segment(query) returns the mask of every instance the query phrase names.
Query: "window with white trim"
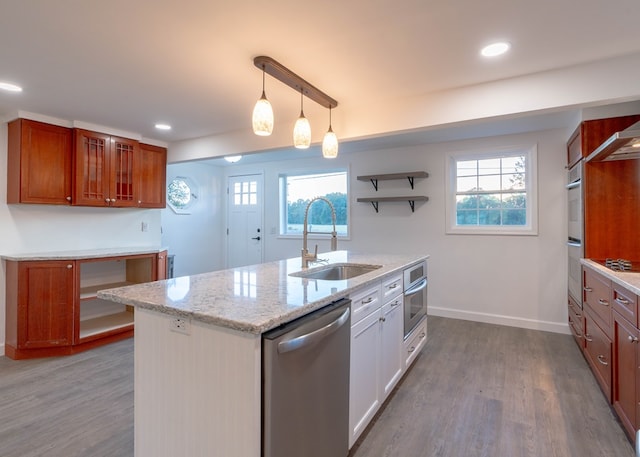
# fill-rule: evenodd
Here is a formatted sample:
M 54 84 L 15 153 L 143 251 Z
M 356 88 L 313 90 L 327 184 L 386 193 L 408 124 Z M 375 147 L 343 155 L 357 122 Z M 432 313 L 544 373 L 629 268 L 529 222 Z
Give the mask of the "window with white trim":
M 447 233 L 456 234 L 504 234 L 537 235 L 536 167 L 537 161 L 537 146 L 529 147 L 522 147 L 499 151 L 449 154 L 447 162 Z
M 280 236 L 301 236 L 303 231 L 305 211 L 309 203 L 316 197 L 322 197 L 330 201 L 334 208 L 336 216 L 336 230 L 338 237 L 344 238 L 348 236 L 348 174 L 346 169 L 339 169 L 312 172 L 280 174 Z M 308 216 L 308 229 L 310 233 L 317 232 L 331 232 L 333 227 L 330 207 L 322 200 L 313 203 L 309 209 Z

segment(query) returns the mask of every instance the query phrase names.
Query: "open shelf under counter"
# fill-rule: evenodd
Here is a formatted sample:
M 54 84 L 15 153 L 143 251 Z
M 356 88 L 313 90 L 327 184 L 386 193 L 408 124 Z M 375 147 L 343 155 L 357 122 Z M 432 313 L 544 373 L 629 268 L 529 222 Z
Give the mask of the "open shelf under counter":
M 98 335 L 102 335 L 110 332 L 123 330 L 129 328 L 133 329 L 134 319 L 134 312 L 127 310 L 121 312 L 98 317 L 96 317 L 80 321 L 79 336 L 80 340 Z
M 115 288 L 136 284 L 135 282 L 125 281 L 112 283 L 96 285 L 92 286 L 85 286 L 80 288 L 80 300 L 92 299 L 96 297 L 99 290 Z

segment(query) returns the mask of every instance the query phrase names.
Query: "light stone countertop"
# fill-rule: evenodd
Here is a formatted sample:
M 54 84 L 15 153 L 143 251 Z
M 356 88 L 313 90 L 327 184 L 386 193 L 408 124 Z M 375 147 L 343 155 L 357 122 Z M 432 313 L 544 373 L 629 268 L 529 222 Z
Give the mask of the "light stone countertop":
M 158 253 L 168 248 L 161 247 L 120 247 L 116 248 L 93 249 L 83 250 L 73 250 L 48 252 L 13 254 L 7 254 L 0 256 L 2 259 L 14 261 L 36 261 L 59 260 L 75 260 L 122 256 L 142 254 Z
M 319 258 L 328 260 L 328 264 L 343 263 L 382 265 L 379 269 L 348 280 L 325 280 L 305 279 L 288 275 L 302 270 L 300 257 L 267 263 L 236 268 L 99 291 L 99 298 L 188 319 L 257 335 L 312 312 L 348 295 L 355 290 L 394 274 L 401 274 L 405 267 L 427 259 L 428 255 L 389 255 L 359 254 L 346 251 L 337 251 L 319 254 Z M 314 264 L 309 269 L 322 267 L 322 264 Z
M 589 267 L 595 270 L 614 282 L 625 287 L 637 295 L 640 295 L 640 273 L 636 272 L 625 272 L 612 270 L 590 259 L 581 259 L 581 264 Z

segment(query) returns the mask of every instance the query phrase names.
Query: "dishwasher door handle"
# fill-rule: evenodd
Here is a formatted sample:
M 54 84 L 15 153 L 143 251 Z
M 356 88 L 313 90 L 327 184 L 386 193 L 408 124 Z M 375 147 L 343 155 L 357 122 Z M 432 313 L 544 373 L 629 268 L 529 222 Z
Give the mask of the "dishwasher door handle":
M 281 354 L 293 351 L 316 343 L 336 331 L 347 322 L 350 314 L 350 308 L 347 308 L 337 319 L 330 323 L 309 333 L 287 340 L 282 341 L 278 343 L 278 353 Z

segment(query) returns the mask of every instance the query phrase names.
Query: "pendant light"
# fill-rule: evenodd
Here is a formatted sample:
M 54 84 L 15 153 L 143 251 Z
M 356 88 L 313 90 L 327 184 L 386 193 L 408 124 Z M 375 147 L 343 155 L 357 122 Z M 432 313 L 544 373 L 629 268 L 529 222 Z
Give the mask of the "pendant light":
M 304 115 L 303 108 L 303 93 L 304 89 L 302 86 L 300 90 L 301 98 L 301 109 L 300 116 L 297 120 L 295 124 L 293 134 L 294 146 L 299 149 L 304 149 L 309 148 L 311 141 L 311 129 L 310 124 L 308 120 Z
M 331 105 L 329 105 L 329 119 L 330 117 L 329 127 L 328 131 L 324 135 L 322 146 L 322 154 L 324 158 L 333 158 L 337 157 L 338 153 L 338 140 L 336 134 L 333 132 L 331 124 Z
M 262 66 L 263 74 L 262 97 L 257 101 L 253 111 L 252 122 L 253 130 L 256 135 L 263 136 L 268 136 L 272 134 L 274 123 L 274 117 L 272 107 L 265 94 L 265 65 Z

